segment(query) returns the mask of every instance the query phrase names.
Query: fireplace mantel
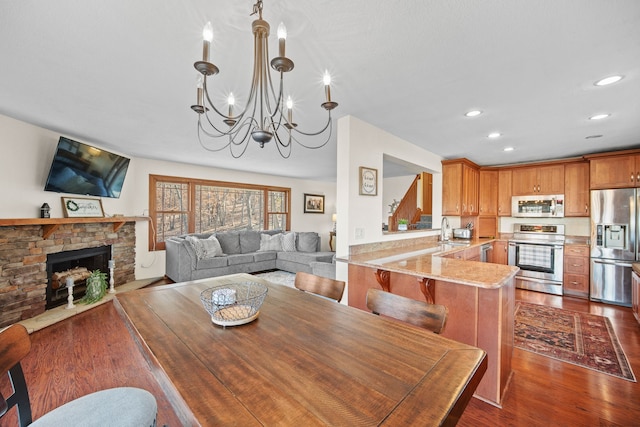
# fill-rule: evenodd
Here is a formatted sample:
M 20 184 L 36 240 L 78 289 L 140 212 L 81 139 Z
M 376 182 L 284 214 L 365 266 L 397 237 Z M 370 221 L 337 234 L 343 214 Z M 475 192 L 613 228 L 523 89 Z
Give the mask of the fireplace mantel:
M 113 223 L 113 228 L 114 232 L 118 231 L 125 223 L 139 221 L 149 221 L 150 218 L 142 216 L 113 216 L 115 217 L 79 218 L 27 218 L 5 219 L 0 219 L 0 227 L 9 226 L 18 226 L 43 225 L 43 239 L 47 239 L 57 230 L 60 225 L 65 224 L 105 223 Z

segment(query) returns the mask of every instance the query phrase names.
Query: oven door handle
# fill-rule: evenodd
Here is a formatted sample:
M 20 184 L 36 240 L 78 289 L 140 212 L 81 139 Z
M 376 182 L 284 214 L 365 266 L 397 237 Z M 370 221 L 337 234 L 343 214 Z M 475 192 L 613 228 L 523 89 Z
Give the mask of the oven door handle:
M 552 280 L 535 278 L 531 277 L 515 275 L 517 279 L 522 281 L 526 281 L 538 283 L 545 283 L 554 284 L 558 282 Z
M 610 261 L 597 259 L 593 259 L 591 260 L 595 263 L 601 264 L 614 265 L 624 267 L 632 267 L 632 264 L 628 263 L 625 263 L 617 261 Z

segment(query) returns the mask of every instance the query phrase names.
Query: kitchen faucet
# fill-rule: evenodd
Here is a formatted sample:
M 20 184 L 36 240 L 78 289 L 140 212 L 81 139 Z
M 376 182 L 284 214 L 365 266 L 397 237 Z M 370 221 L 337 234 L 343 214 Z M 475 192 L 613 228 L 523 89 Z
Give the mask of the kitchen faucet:
M 448 219 L 446 216 L 442 216 L 441 227 L 441 233 L 440 240 L 443 241 L 448 241 L 449 239 L 448 235 L 448 231 L 450 227 Z

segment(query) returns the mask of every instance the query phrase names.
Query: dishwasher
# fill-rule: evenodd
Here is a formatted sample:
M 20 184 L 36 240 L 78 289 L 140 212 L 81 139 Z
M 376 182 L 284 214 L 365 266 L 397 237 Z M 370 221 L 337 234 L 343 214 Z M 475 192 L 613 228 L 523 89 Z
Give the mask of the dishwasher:
M 489 253 L 487 253 L 493 249 L 491 242 L 486 244 L 481 245 L 480 258 L 480 262 L 488 262 L 489 257 Z

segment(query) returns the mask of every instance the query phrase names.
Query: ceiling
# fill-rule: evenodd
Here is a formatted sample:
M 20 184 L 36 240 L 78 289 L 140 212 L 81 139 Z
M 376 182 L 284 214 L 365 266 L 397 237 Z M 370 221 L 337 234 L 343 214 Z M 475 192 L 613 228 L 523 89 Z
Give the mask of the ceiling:
M 254 142 L 241 159 L 233 159 L 228 151 L 209 153 L 200 146 L 196 131 L 197 115 L 189 108 L 196 100 L 194 63 L 202 56 L 201 32 L 205 23 L 211 20 L 215 34 L 210 58 L 222 71 L 208 82 L 223 109 L 225 96 L 232 90 L 240 104 L 249 90 L 252 55 L 252 0 L 52 0 L 0 1 L 0 113 L 125 155 L 311 179 L 336 180 L 336 119 L 350 114 L 445 158 L 466 157 L 481 165 L 496 165 L 563 157 L 640 145 L 640 0 L 397 0 L 264 0 L 264 18 L 272 24 L 271 53 L 276 51 L 275 29 L 281 20 L 288 26 L 287 54 L 295 63 L 295 69 L 286 76 L 287 91 L 296 99 L 296 120 L 302 129 L 315 130 L 326 120 L 322 74 L 326 68 L 332 73 L 332 99 L 340 104 L 333 112 L 333 133 L 326 147 L 311 151 L 295 145 L 290 159 L 281 159 L 272 143 L 261 149 Z M 624 80 L 607 87 L 594 87 L 595 80 L 614 74 L 624 74 Z M 611 113 L 609 118 L 597 121 L 587 119 L 597 113 Z M 472 119 L 463 115 L 474 108 L 484 113 Z M 497 139 L 486 138 L 494 130 L 503 134 Z M 515 147 L 513 152 L 503 152 L 505 146 Z

